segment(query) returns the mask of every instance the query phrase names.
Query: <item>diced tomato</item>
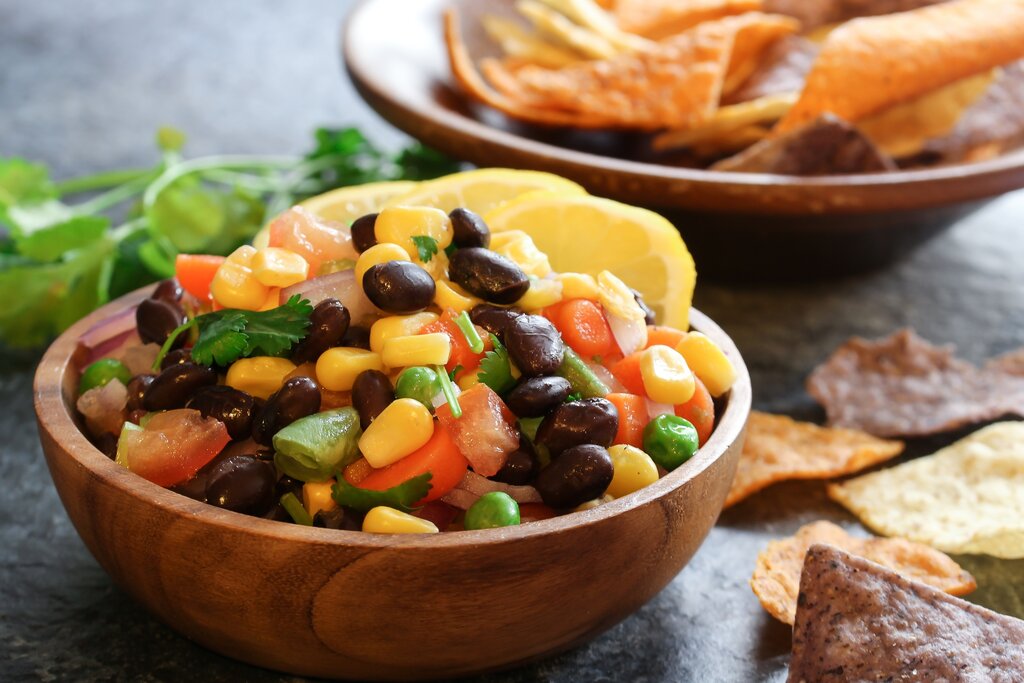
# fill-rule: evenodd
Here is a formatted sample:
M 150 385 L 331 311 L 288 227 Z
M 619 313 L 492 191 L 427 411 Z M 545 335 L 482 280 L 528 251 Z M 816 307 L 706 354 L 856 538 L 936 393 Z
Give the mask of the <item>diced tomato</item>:
M 695 392 L 689 401 L 675 406 L 674 411 L 676 415 L 685 419 L 693 424 L 697 432 L 699 445 L 703 446 L 713 431 L 715 418 L 714 402 L 709 392 L 700 379 L 695 377 Z
M 662 345 L 675 348 L 687 333 L 672 327 L 664 326 L 648 325 L 648 336 L 645 348 L 649 348 L 655 345 Z
M 385 490 L 428 472 L 432 474 L 430 491 L 417 505 L 435 500 L 449 493 L 464 477 L 469 466 L 469 462 L 460 451 L 448 430 L 441 424 L 437 424 L 428 442 L 417 450 L 392 464 L 372 472 L 358 482 L 358 487 L 374 490 Z M 348 472 L 346 468 L 345 475 L 348 480 Z
M 352 245 L 350 234 L 345 230 L 333 227 L 302 207 L 296 206 L 280 215 L 270 224 L 268 246 L 286 248 L 301 255 L 310 265 L 310 277 L 316 276 L 324 262 L 343 259 L 357 260 L 358 254 Z
M 630 393 L 642 396 L 647 396 L 643 382 L 640 366 L 640 362 L 641 352 L 635 352 L 610 365 L 609 369 L 613 375 L 626 389 Z
M 437 320 L 424 326 L 419 333 L 424 334 L 442 332 L 450 338 L 451 350 L 446 368 L 449 372 L 459 366 L 463 368 L 462 372 L 475 370 L 486 353 L 493 348 L 489 334 L 480 334 L 484 345 L 482 353 L 473 353 L 465 336 L 454 321 L 456 314 L 450 308 Z
M 161 486 L 168 487 L 188 480 L 203 466 L 215 457 L 231 441 L 224 423 L 212 418 L 203 418 L 198 410 L 188 409 L 178 409 L 155 414 L 149 419 L 144 428 L 129 428 L 123 431 L 118 443 L 117 461 L 133 472 Z
M 455 419 L 448 405 L 444 404 L 436 409 L 438 420 L 451 434 L 457 446 L 477 473 L 486 477 L 495 475 L 504 465 L 508 455 L 519 447 L 519 435 L 514 427 L 515 417 L 497 394 L 485 384 L 477 384 L 457 396 L 463 415 Z
M 175 275 L 182 287 L 201 302 L 210 300 L 210 286 L 217 271 L 226 259 L 222 256 L 207 255 L 179 254 L 176 258 L 175 265 Z
M 618 412 L 618 431 L 612 443 L 617 444 L 627 444 L 642 449 L 643 431 L 649 420 L 646 400 L 642 396 L 626 393 L 611 393 L 604 397 L 615 406 Z
M 565 342 L 583 358 L 590 359 L 603 356 L 618 350 L 611 329 L 600 305 L 588 299 L 569 299 L 544 309 L 543 314 L 548 317 L 561 334 Z
M 442 531 L 446 530 L 458 515 L 459 509 L 440 501 L 435 500 L 428 503 L 419 510 L 412 514 L 417 517 L 424 519 L 433 523 Z

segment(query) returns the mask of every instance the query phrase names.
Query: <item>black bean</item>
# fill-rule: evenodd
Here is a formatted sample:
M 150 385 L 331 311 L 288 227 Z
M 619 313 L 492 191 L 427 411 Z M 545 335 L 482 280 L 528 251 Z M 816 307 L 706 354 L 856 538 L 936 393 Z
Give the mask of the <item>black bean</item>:
M 482 218 L 474 212 L 468 209 L 459 207 L 448 213 L 453 229 L 453 244 L 459 248 L 476 247 L 488 248 L 490 241 L 490 230 Z
M 169 303 L 176 304 L 180 301 L 184 293 L 182 288 L 176 278 L 170 278 L 159 283 L 151 295 L 151 298 L 165 301 Z
M 426 308 L 433 301 L 436 286 L 434 280 L 423 268 L 412 262 L 394 260 L 372 266 L 363 276 L 362 285 L 368 299 L 379 308 L 387 312 L 397 314 L 411 314 Z
M 617 410 L 611 402 L 602 398 L 589 398 L 560 404 L 541 422 L 536 434 L 537 443 L 545 445 L 554 458 L 564 451 L 580 444 L 593 444 L 605 447 L 610 446 L 617 433 L 619 417 Z
M 309 377 L 297 376 L 286 381 L 279 390 L 272 395 L 255 417 L 252 427 L 252 437 L 258 443 L 271 446 L 273 436 L 280 430 L 299 419 L 318 412 L 321 406 L 321 394 L 317 383 Z
M 163 370 L 174 365 L 179 365 L 187 362 L 191 362 L 191 355 L 189 350 L 185 349 L 176 349 L 167 353 L 161 361 L 160 368 Z
M 611 481 L 614 473 L 613 464 L 608 451 L 603 447 L 591 444 L 573 446 L 542 470 L 537 477 L 536 486 L 545 504 L 556 509 L 572 508 L 603 495 Z
M 477 304 L 469 313 L 471 319 L 474 324 L 482 327 L 490 333 L 503 337 L 506 330 L 513 320 L 522 314 L 520 310 L 500 307 L 489 304 Z
M 136 323 L 139 335 L 143 342 L 163 344 L 175 329 L 186 322 L 186 316 L 177 304 L 154 298 L 147 298 L 140 303 L 136 310 Z M 185 342 L 184 335 L 179 335 L 174 346 L 179 346 Z
M 226 386 L 213 385 L 199 389 L 187 403 L 186 407 L 199 410 L 203 417 L 211 417 L 224 423 L 231 438 L 237 440 L 248 438 L 251 432 L 255 406 L 254 398 L 246 392 Z
M 363 252 L 377 244 L 377 240 L 375 234 L 375 224 L 378 213 L 372 213 L 357 218 L 352 224 L 350 230 L 353 242 L 353 245 L 358 252 Z
M 152 374 L 144 374 L 133 377 L 127 385 L 128 397 L 126 408 L 130 411 L 141 409 L 144 393 L 156 376 Z
M 369 328 L 362 326 L 350 325 L 347 332 L 342 338 L 338 346 L 360 348 L 366 350 L 370 350 L 370 332 Z
M 275 485 L 275 497 L 280 498 L 288 493 L 292 493 L 301 499 L 302 494 L 303 482 L 299 480 L 283 475 L 277 481 Z
M 505 398 L 508 407 L 519 417 L 542 417 L 565 400 L 572 390 L 571 384 L 565 378 L 556 376 L 526 378 L 519 382 L 509 393 Z
M 156 376 L 145 392 L 143 399 L 143 408 L 152 411 L 182 408 L 200 388 L 216 384 L 218 374 L 211 368 L 190 363 L 184 363 L 169 367 Z
M 322 510 L 317 512 L 313 519 L 313 526 L 337 530 L 342 530 L 357 531 L 361 530 L 362 519 L 362 515 L 342 507 L 338 507 L 330 510 Z
M 296 345 L 292 352 L 292 361 L 299 364 L 315 360 L 326 350 L 340 344 L 349 327 L 351 318 L 349 311 L 338 299 L 330 298 L 319 302 L 310 315 L 310 325 L 306 337 Z
M 246 514 L 262 515 L 268 511 L 275 502 L 274 495 L 276 474 L 273 465 L 247 455 L 235 455 L 222 460 L 209 474 L 205 493 L 207 502 L 218 507 Z
M 387 375 L 377 370 L 365 370 L 356 376 L 352 389 L 352 403 L 359 415 L 361 427 L 364 431 L 388 405 L 395 400 L 394 390 Z
M 512 361 L 525 377 L 555 374 L 562 363 L 565 347 L 559 332 L 547 318 L 537 315 L 521 315 L 511 322 L 505 332 L 504 342 Z
M 534 448 L 527 437 L 520 432 L 520 442 L 519 447 L 508 455 L 504 465 L 498 473 L 491 477 L 493 480 L 513 485 L 524 485 L 530 483 L 535 476 L 538 464 Z
M 645 315 L 645 323 L 648 325 L 656 325 L 656 317 L 655 313 L 646 303 L 641 293 L 637 289 L 630 288 L 634 296 L 635 300 Z
M 495 252 L 479 247 L 460 248 L 451 255 L 449 263 L 449 276 L 451 280 L 476 296 L 486 301 L 498 304 L 513 304 L 523 296 L 529 288 L 529 279 L 519 266 L 511 260 Z

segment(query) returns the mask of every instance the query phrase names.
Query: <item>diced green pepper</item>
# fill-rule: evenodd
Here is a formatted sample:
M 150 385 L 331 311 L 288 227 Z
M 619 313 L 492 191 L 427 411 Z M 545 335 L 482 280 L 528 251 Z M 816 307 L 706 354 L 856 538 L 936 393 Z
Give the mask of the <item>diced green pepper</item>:
M 338 471 L 359 457 L 358 442 L 361 432 L 358 413 L 352 406 L 313 414 L 295 421 L 278 432 L 273 438 L 275 453 L 275 465 L 285 474 L 295 479 L 310 482 L 326 481 Z
M 668 414 L 662 414 L 650 421 L 643 431 L 643 450 L 659 465 L 670 472 L 691 458 L 699 447 L 698 435 L 694 426 L 684 418 Z

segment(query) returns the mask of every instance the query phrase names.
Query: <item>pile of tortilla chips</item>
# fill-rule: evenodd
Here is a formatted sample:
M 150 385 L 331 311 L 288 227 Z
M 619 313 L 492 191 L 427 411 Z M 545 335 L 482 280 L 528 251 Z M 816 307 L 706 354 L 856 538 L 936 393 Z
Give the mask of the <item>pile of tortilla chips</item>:
M 927 163 L 984 159 L 1024 144 L 1024 40 L 1024 0 L 821 0 L 813 3 L 774 0 L 517 0 L 514 5 L 522 20 L 486 15 L 480 25 L 504 54 L 475 61 L 467 49 L 455 10 L 446 15 L 446 38 L 452 70 L 460 85 L 474 98 L 516 119 L 542 125 L 641 131 L 654 134 L 651 145 L 658 151 L 684 149 L 695 162 L 721 170 L 799 174 L 871 172 Z

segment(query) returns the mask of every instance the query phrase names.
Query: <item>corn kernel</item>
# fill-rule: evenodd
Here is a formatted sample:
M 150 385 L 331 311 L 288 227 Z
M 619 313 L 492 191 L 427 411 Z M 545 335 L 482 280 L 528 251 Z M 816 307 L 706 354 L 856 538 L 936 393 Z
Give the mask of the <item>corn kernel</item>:
M 443 332 L 432 333 L 392 337 L 386 340 L 383 346 L 382 359 L 384 365 L 391 368 L 424 365 L 447 365 L 451 350 L 451 338 Z
M 434 303 L 443 310 L 451 309 L 458 313 L 472 309 L 475 305 L 479 304 L 481 300 L 464 292 L 461 287 L 443 279 L 436 280 Z
M 693 374 L 682 355 L 672 348 L 664 345 L 654 345 L 643 351 L 640 360 L 640 370 L 645 392 L 652 401 L 673 405 L 687 402 L 694 395 L 695 383 Z
M 705 335 L 699 332 L 690 332 L 677 344 L 676 349 L 685 359 L 688 365 L 696 375 L 705 385 L 711 395 L 718 398 L 730 389 L 738 374 L 732 363 L 719 346 Z
M 606 269 L 597 275 L 597 282 L 599 289 L 599 301 L 609 312 L 627 320 L 642 320 L 646 317 L 636 300 L 632 291 L 622 280 Z
M 386 506 L 377 506 L 368 511 L 363 522 L 362 531 L 368 533 L 401 534 L 439 533 L 437 526 L 431 522 Z
M 258 251 L 255 248 L 249 245 L 242 245 L 235 250 L 228 256 L 226 257 L 226 261 L 247 267 L 251 267 L 253 259 Z
M 530 236 L 523 231 L 514 230 L 502 232 L 492 236 L 491 249 L 515 262 L 528 275 L 543 278 L 552 273 L 552 269 L 547 255 L 539 250 Z M 498 237 L 496 247 L 494 237 Z
M 395 260 L 408 261 L 410 260 L 409 256 L 405 250 L 398 245 L 387 243 L 382 243 L 373 246 L 360 254 L 355 266 L 355 275 L 357 284 L 362 285 L 363 277 L 368 270 L 375 265 Z
M 656 482 L 659 478 L 657 466 L 649 455 L 639 448 L 626 444 L 612 445 L 608 450 L 613 464 L 613 478 L 606 491 L 609 495 L 619 498 Z
M 462 391 L 466 391 L 473 386 L 480 383 L 479 376 L 481 371 L 480 368 L 473 369 L 475 370 L 462 372 L 457 379 L 457 384 Z
M 615 498 L 607 493 L 598 498 L 587 501 L 577 506 L 574 511 L 579 512 L 593 509 L 601 505 L 612 501 Z
M 535 279 L 530 282 L 529 290 L 516 302 L 516 306 L 528 312 L 534 312 L 555 304 L 563 299 L 563 290 L 562 283 L 554 279 Z
M 373 323 L 370 332 L 370 349 L 377 353 L 382 353 L 385 341 L 393 337 L 415 335 L 425 326 L 435 322 L 440 317 L 436 314 L 429 312 L 421 312 L 416 314 L 384 317 Z
M 412 237 L 423 236 L 435 239 L 439 253 L 451 244 L 453 237 L 453 229 L 448 215 L 440 209 L 429 207 L 396 206 L 380 210 L 374 225 L 374 232 L 378 243 L 391 243 L 401 246 L 413 260 L 417 259 L 418 249 Z
M 324 352 L 316 362 L 316 377 L 321 386 L 330 391 L 338 392 L 351 390 L 357 375 L 366 370 L 383 370 L 383 365 L 380 355 L 374 352 L 358 348 L 340 347 L 333 347 Z
M 216 302 L 225 308 L 232 308 L 246 310 L 259 310 L 265 303 L 270 289 L 258 281 L 254 276 L 251 268 L 235 260 L 226 260 L 217 270 L 211 283 L 210 290 Z
M 227 385 L 263 399 L 267 399 L 280 388 L 288 375 L 296 369 L 295 364 L 284 358 L 265 356 L 256 356 L 235 361 L 228 369 L 225 381 Z
M 280 296 L 281 288 L 277 287 L 268 288 L 267 296 L 259 310 L 264 311 L 270 310 L 280 306 Z
M 256 252 L 251 261 L 251 266 L 254 276 L 263 284 L 269 287 L 277 287 L 284 288 L 303 281 L 307 278 L 309 271 L 309 263 L 300 255 L 287 249 L 272 247 L 267 247 Z
M 361 436 L 358 443 L 359 449 L 365 459 L 375 468 L 385 467 L 403 458 L 423 446 L 432 437 L 434 429 L 433 417 L 427 408 L 417 400 L 409 398 L 400 398 L 389 404 L 366 429 Z
M 337 481 L 332 478 L 322 482 L 307 482 L 303 484 L 302 493 L 303 504 L 310 516 L 314 516 L 321 511 L 329 511 L 336 508 L 337 504 L 331 495 L 331 488 Z
M 600 290 L 595 279 L 592 275 L 580 273 L 559 273 L 555 279 L 561 282 L 563 287 L 562 295 L 564 299 L 575 299 L 580 298 L 594 301 L 598 301 L 600 297 Z

